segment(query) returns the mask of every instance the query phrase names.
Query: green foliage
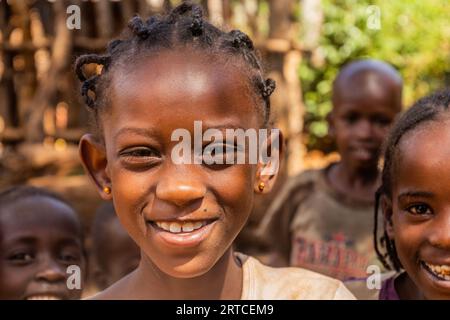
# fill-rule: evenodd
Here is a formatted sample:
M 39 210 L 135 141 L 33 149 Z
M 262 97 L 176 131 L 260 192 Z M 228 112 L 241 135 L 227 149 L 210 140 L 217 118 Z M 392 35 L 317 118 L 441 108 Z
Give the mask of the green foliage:
M 332 82 L 342 65 L 352 60 L 360 58 L 373 58 L 387 61 L 399 70 L 404 80 L 404 105 L 408 106 L 422 96 L 433 90 L 450 85 L 450 24 L 448 18 L 450 14 L 450 6 L 448 0 L 398 0 L 394 1 L 378 0 L 322 0 L 324 19 L 319 47 L 313 55 L 304 59 L 299 71 L 306 109 L 305 130 L 308 136 L 308 148 L 329 151 L 332 146 L 326 136 L 328 130 L 325 118 L 331 107 L 331 92 Z M 367 8 L 372 5 L 378 6 L 381 12 L 380 29 L 369 29 L 367 20 L 372 13 Z

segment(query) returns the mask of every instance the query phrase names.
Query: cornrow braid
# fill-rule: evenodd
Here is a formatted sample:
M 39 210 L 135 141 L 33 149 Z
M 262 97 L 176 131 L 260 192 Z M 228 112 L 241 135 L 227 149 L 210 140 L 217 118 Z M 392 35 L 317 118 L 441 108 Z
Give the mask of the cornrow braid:
M 153 16 L 144 22 L 139 16 L 134 16 L 128 23 L 128 33 L 124 33 L 122 38 L 111 41 L 106 48 L 106 53 L 102 55 L 94 54 L 81 55 L 75 62 L 75 72 L 82 83 L 81 88 L 81 94 L 88 108 L 94 116 L 94 131 L 101 126 L 98 120 L 99 111 L 105 106 L 108 95 L 105 91 L 109 88 L 111 80 L 110 74 L 118 67 L 129 68 L 131 62 L 148 56 L 148 52 L 154 52 L 159 50 L 172 49 L 176 47 L 190 46 L 198 50 L 235 59 L 242 62 L 248 74 L 252 89 L 261 100 L 264 106 L 263 111 L 264 125 L 267 125 L 270 117 L 270 97 L 275 89 L 275 82 L 271 79 L 264 79 L 264 71 L 260 57 L 255 48 L 251 39 L 244 33 L 238 30 L 227 32 L 222 31 L 205 20 L 201 6 L 185 1 L 164 16 Z M 97 64 L 103 66 L 101 73 L 88 77 L 84 74 L 83 67 L 88 64 Z
M 95 75 L 89 78 L 87 78 L 83 71 L 83 66 L 86 64 L 96 63 L 95 64 L 103 66 L 102 73 L 106 72 L 109 66 L 110 62 L 110 56 L 106 56 L 94 54 L 88 54 L 90 55 L 85 55 L 77 59 L 75 67 L 75 71 L 80 81 L 82 81 L 81 94 L 88 108 L 93 109 L 95 108 L 95 101 L 89 94 L 90 91 L 95 94 L 96 90 L 96 84 L 100 76 L 101 75 Z
M 423 98 L 418 101 L 399 118 L 392 127 L 384 148 L 384 163 L 382 171 L 382 182 L 380 187 L 375 194 L 374 225 L 373 233 L 375 250 L 379 259 L 386 268 L 398 271 L 402 269 L 402 265 L 398 257 L 394 241 L 388 237 L 386 230 L 384 230 L 382 236 L 378 239 L 378 219 L 379 203 L 382 195 L 392 198 L 392 187 L 397 155 L 399 151 L 398 145 L 405 134 L 417 128 L 424 123 L 438 120 L 443 113 L 447 113 L 450 109 L 450 90 L 446 90 L 440 91 Z M 382 252 L 383 247 L 385 252 Z
M 203 12 L 201 8 L 199 7 L 194 7 L 192 10 L 192 22 L 190 26 L 190 30 L 191 30 L 193 36 L 198 36 L 202 34 L 203 32 Z
M 142 20 L 139 16 L 135 15 L 130 21 L 128 24 L 128 26 L 134 34 L 143 40 L 147 39 L 149 35 L 149 29 L 148 27 Z

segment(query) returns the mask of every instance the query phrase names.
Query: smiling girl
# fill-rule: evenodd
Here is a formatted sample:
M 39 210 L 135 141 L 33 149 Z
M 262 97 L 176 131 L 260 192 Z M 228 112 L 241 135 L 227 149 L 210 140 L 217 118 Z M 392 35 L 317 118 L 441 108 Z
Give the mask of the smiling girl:
M 397 274 L 384 282 L 379 295 L 379 299 L 450 299 L 450 184 L 448 178 L 450 174 L 450 90 L 431 95 L 420 100 L 404 114 L 394 126 L 386 145 L 385 160 L 382 176 L 382 185 L 377 193 L 376 204 L 380 203 L 384 216 L 384 232 L 381 240 L 387 252 L 381 252 L 377 236 L 377 225 L 375 224 L 375 244 L 380 259 L 386 267 L 397 270 Z M 376 207 L 375 212 L 375 222 L 378 220 Z
M 302 269 L 275 269 L 264 266 L 252 258 L 232 251 L 232 242 L 243 227 L 251 211 L 255 193 L 265 193 L 270 190 L 277 174 L 265 175 L 260 174 L 268 164 L 185 164 L 176 164 L 170 155 L 177 142 L 172 140 L 173 131 L 182 128 L 193 134 L 195 121 L 202 121 L 203 130 L 216 129 L 224 132 L 228 129 L 263 129 L 268 127 L 270 111 L 269 98 L 275 87 L 273 80 L 264 78 L 261 63 L 249 37 L 240 31 L 223 32 L 202 19 L 202 8 L 188 3 L 183 3 L 166 15 L 150 17 L 146 22 L 135 16 L 129 23 L 130 33 L 122 39 L 111 42 L 105 55 L 87 55 L 77 58 L 76 72 L 82 82 L 82 94 L 93 117 L 94 131 L 80 140 L 80 154 L 86 170 L 104 199 L 113 201 L 119 219 L 141 250 L 141 262 L 136 270 L 97 296 L 98 299 L 344 299 L 353 297 L 340 282 Z M 91 63 L 102 65 L 101 73 L 88 78 L 82 66 Z M 239 150 L 233 142 L 216 140 L 210 143 L 222 145 L 225 150 Z

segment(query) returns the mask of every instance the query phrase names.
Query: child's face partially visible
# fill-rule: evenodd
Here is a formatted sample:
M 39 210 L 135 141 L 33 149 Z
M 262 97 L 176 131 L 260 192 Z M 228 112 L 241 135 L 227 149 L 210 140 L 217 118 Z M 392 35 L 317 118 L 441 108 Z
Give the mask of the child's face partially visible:
M 28 197 L 1 210 L 0 218 L 0 299 L 78 299 L 81 295 L 81 290 L 69 290 L 66 283 L 68 276 L 66 270 L 69 265 L 78 265 L 82 271 L 81 280 L 83 280 L 85 268 L 85 263 L 80 236 L 80 226 L 76 218 L 76 213 L 66 205 L 54 199 L 43 197 Z
M 104 238 L 98 239 L 105 242 L 99 245 L 101 252 L 98 252 L 96 257 L 98 270 L 95 273 L 95 279 L 99 288 L 102 290 L 110 286 L 134 270 L 135 270 L 139 263 L 140 259 L 140 252 L 139 248 L 133 240 L 129 236 L 127 232 L 123 228 L 118 219 L 114 217 L 107 222 L 105 235 L 106 239 Z
M 397 114 L 401 109 L 399 101 L 393 94 L 397 89 L 387 84 L 377 88 L 352 87 L 344 88 L 340 88 L 340 92 L 337 96 L 330 119 L 330 131 L 336 142 L 338 150 L 341 156 L 343 161 L 353 168 L 376 168 L 380 153 L 381 146 L 387 135 L 389 127 Z
M 435 121 L 427 123 L 410 133 L 406 133 L 399 144 L 397 154 L 393 183 L 392 206 L 392 226 L 387 229 L 390 237 L 394 239 L 399 259 L 410 277 L 420 289 L 427 299 L 450 299 L 450 182 L 448 178 L 450 173 L 450 122 L 448 118 L 444 123 Z
M 222 165 L 190 164 L 173 164 L 171 157 L 172 150 L 180 141 L 171 141 L 171 136 L 175 129 L 186 128 L 194 138 L 194 121 L 202 121 L 203 130 L 214 127 L 225 133 L 225 129 L 247 128 L 260 128 L 261 116 L 256 110 L 255 99 L 249 92 L 246 75 L 233 65 L 202 58 L 203 54 L 188 52 L 163 53 L 143 61 L 126 75 L 117 75 L 113 84 L 111 113 L 103 117 L 107 163 L 105 177 L 111 181 L 113 199 L 119 218 L 127 230 L 144 252 L 159 269 L 173 277 L 190 278 L 204 274 L 222 257 L 246 222 L 251 210 L 257 170 L 256 165 L 246 164 Z M 189 230 L 200 228 L 191 232 L 175 233 L 181 222 L 190 222 L 182 226 Z

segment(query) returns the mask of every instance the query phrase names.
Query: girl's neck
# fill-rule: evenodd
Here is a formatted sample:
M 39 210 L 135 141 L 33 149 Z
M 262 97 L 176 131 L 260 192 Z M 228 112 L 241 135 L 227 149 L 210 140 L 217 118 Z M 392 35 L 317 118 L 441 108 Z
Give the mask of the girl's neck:
M 149 258 L 143 255 L 141 262 L 132 279 L 130 285 L 138 299 L 172 299 L 183 300 L 236 299 L 240 299 L 242 291 L 243 277 L 242 268 L 234 255 L 233 251 L 230 247 L 214 266 L 209 271 L 202 275 L 194 278 L 175 278 L 164 273 L 155 266 Z
M 395 280 L 394 283 L 395 289 L 401 301 L 402 300 L 425 300 L 425 298 L 422 293 L 411 279 L 406 272 L 404 272 L 398 276 Z

